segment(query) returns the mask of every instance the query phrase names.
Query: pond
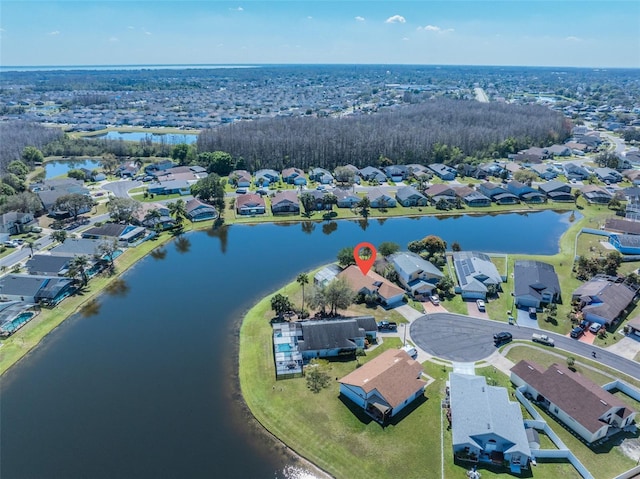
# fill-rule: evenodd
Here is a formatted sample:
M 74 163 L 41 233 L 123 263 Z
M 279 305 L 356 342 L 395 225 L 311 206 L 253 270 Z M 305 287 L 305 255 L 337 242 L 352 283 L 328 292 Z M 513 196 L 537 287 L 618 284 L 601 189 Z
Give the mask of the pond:
M 390 240 L 403 245 L 433 233 L 449 242 L 457 241 L 466 249 L 520 253 L 552 254 L 557 251 L 559 237 L 568 227 L 570 214 L 547 211 L 525 215 L 515 214 L 473 217 L 371 220 L 366 224 L 358 222 L 267 224 L 231 227 L 216 231 L 198 232 L 183 236 L 148 256 L 118 280 L 118 285 L 59 326 L 32 352 L 2 378 L 0 397 L 1 444 L 2 477 L 93 478 L 134 477 L 140 479 L 157 477 L 271 479 L 303 477 L 294 463 L 247 418 L 237 386 L 237 332 L 244 313 L 259 299 L 295 278 L 297 274 L 334 260 L 338 249 L 367 240 L 375 245 Z
M 91 170 L 98 168 L 100 168 L 100 159 L 87 159 L 85 160 L 71 160 L 51 161 L 44 163 L 45 171 L 45 178 L 48 179 L 67 174 L 69 170 L 84 168 Z
M 165 143 L 171 145 L 183 143 L 192 144 L 196 142 L 198 138 L 198 135 L 189 133 L 181 134 L 163 134 L 143 132 L 128 132 L 110 131 L 103 135 L 92 136 L 86 138 L 97 139 L 104 139 L 117 140 L 121 139 L 127 141 L 138 141 L 150 138 L 153 143 Z

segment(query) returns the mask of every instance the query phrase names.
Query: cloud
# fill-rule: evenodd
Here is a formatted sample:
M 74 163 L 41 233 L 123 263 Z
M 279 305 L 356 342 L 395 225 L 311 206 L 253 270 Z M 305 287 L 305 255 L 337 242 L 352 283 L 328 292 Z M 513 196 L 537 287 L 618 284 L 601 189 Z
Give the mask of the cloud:
M 400 15 L 393 15 L 386 20 L 385 23 L 406 23 L 406 18 Z
M 361 16 L 357 16 L 356 15 L 355 20 L 359 22 L 364 22 L 365 20 L 365 18 Z
M 149 31 L 144 30 L 144 34 L 147 35 L 151 35 L 153 34 Z
M 229 8 L 229 10 L 234 11 L 240 12 L 244 11 L 243 7 L 240 6 L 236 8 Z
M 434 25 L 427 25 L 424 27 L 418 27 L 417 30 L 422 30 L 430 32 L 443 33 L 449 33 L 454 31 L 454 29 L 452 28 L 444 29 L 438 26 Z
M 307 18 L 306 16 L 307 20 L 311 20 L 314 18 L 311 16 L 307 16 Z
M 49 35 L 54 36 L 59 35 L 60 33 L 60 31 L 56 30 L 51 32 L 50 31 Z
M 565 38 L 566 41 L 577 42 L 581 41 L 581 38 L 574 36 L 569 36 Z
M 119 39 L 117 37 L 113 36 L 109 38 L 108 41 L 114 43 L 119 41 Z
M 134 26 L 128 26 L 127 29 L 132 30 L 136 29 L 135 28 Z

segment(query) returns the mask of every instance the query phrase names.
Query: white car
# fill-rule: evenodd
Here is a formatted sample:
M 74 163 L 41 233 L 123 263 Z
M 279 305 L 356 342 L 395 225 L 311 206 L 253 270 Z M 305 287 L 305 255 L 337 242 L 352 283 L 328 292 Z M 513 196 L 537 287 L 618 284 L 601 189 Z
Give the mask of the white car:
M 485 312 L 486 310 L 485 302 L 483 300 L 479 299 L 476 302 L 478 310 L 481 312 Z
M 589 331 L 594 334 L 597 334 L 600 330 L 602 328 L 602 324 L 594 322 L 594 324 L 593 322 L 589 328 Z

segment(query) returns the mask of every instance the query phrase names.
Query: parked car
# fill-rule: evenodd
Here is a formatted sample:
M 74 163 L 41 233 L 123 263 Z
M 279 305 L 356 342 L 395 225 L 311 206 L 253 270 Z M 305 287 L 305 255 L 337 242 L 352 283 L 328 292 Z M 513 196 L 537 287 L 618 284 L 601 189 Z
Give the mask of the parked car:
M 532 341 L 535 342 L 546 345 L 550 346 L 554 346 L 554 340 L 548 336 L 543 334 L 534 333 L 532 336 Z
M 433 305 L 438 306 L 440 303 L 439 296 L 436 294 L 429 296 L 429 298 Z
M 571 330 L 570 335 L 571 338 L 577 339 L 583 335 L 584 334 L 584 330 L 582 327 L 578 326 L 577 326 Z
M 590 322 L 586 320 L 582 320 L 579 325 L 584 331 L 588 330 L 590 326 Z
M 532 319 L 536 319 L 537 311 L 538 310 L 534 307 L 530 307 L 528 310 L 529 316 Z
M 593 333 L 593 334 L 597 334 L 602 328 L 602 324 L 595 322 L 593 322 L 589 328 L 589 331 Z
M 245 188 L 238 188 L 236 191 L 237 194 L 245 194 L 247 193 L 247 189 Z
M 476 302 L 477 307 L 480 312 L 485 312 L 486 310 L 485 302 L 483 300 L 479 299 Z
M 14 248 L 18 246 L 18 245 L 16 242 L 12 241 L 4 241 L 3 244 L 5 247 Z
M 397 323 L 384 320 L 377 323 L 378 329 L 378 331 L 396 331 L 397 329 Z
M 493 335 L 494 342 L 496 346 L 497 346 L 504 343 L 510 342 L 512 339 L 512 334 L 508 332 L 500 332 Z
M 408 345 L 406 345 L 401 348 L 401 349 L 405 351 L 411 358 L 415 360 L 416 359 L 418 355 L 417 351 L 415 347 Z

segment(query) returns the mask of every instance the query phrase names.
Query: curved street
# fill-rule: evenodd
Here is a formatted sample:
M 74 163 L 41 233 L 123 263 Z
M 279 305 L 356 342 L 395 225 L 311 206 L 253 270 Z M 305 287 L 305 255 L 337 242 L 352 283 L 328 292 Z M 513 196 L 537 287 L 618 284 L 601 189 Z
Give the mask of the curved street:
M 411 339 L 418 348 L 433 356 L 454 362 L 473 362 L 485 359 L 492 355 L 497 350 L 493 342 L 493 334 L 503 331 L 511 333 L 514 340 L 525 340 L 530 341 L 533 333 L 541 331 L 535 329 L 516 325 L 510 325 L 503 322 L 449 313 L 434 313 L 422 316 L 412 321 L 409 330 Z M 640 378 L 640 363 L 627 359 L 605 349 L 590 345 L 562 335 L 546 331 L 544 333 L 555 340 L 555 349 L 559 349 L 593 360 L 592 352 L 596 352 L 596 361 L 636 378 Z

